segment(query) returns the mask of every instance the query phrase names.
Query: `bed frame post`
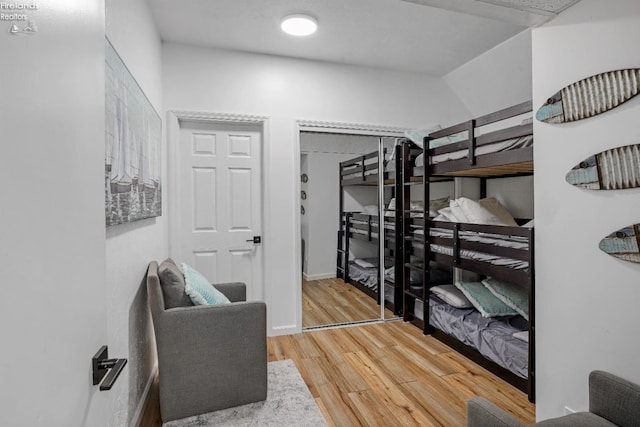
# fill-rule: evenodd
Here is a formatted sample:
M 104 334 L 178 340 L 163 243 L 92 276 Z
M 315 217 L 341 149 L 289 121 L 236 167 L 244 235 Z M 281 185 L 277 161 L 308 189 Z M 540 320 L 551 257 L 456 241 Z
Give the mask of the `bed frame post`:
M 403 225 L 404 223 L 402 214 L 403 210 L 403 199 L 404 189 L 402 161 L 404 157 L 403 150 L 407 143 L 403 141 L 395 145 L 394 149 L 395 169 L 395 242 L 394 265 L 394 314 L 398 315 L 404 313 L 404 271 L 403 260 L 404 252 Z
M 345 242 L 344 249 L 344 280 L 346 284 L 350 281 L 349 274 L 349 259 L 350 233 L 350 225 L 351 213 L 346 211 L 345 216 L 345 229 L 343 233 Z
M 423 139 L 423 156 L 425 156 L 423 178 L 423 218 L 424 224 L 422 240 L 423 248 L 423 277 L 422 290 L 423 312 L 423 334 L 429 334 L 433 333 L 433 329 L 429 324 L 430 314 L 429 294 L 430 290 L 430 269 L 431 249 L 429 208 L 430 194 L 430 180 L 428 162 L 426 158 L 429 146 L 429 136 Z
M 529 343 L 528 388 L 528 397 L 529 401 L 535 403 L 535 399 L 536 389 L 535 384 L 536 380 L 535 373 L 535 338 L 536 334 L 535 319 L 535 265 L 534 261 L 535 255 L 535 249 L 534 245 L 535 239 L 535 229 L 531 227 L 529 235 L 529 267 L 528 271 L 530 279 L 529 294 Z
M 409 161 L 410 143 L 405 143 L 402 147 L 401 181 L 402 189 L 402 198 L 399 204 L 401 210 L 402 222 L 402 232 L 401 237 L 402 241 L 401 264 L 401 274 L 403 298 L 403 320 L 407 321 L 411 320 L 411 315 L 414 305 L 409 294 L 410 271 L 406 264 L 410 259 L 410 246 L 405 239 L 409 234 L 410 224 L 409 210 L 410 212 L 410 190 L 408 177 L 412 175 L 413 170 Z
M 475 136 L 475 127 L 476 123 L 474 119 L 469 121 L 468 128 L 468 140 L 469 148 L 468 159 L 470 165 L 475 165 L 476 161 L 475 154 L 476 141 Z

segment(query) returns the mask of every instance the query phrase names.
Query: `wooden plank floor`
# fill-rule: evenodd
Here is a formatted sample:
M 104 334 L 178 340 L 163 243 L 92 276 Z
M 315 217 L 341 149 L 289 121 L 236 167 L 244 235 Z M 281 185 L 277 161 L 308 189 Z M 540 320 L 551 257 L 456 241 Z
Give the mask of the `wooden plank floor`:
M 526 423 L 535 421 L 535 406 L 528 401 L 526 395 L 433 338 L 422 334 L 414 325 L 400 321 L 312 331 L 301 334 L 269 338 L 269 360 L 293 359 L 330 426 L 466 426 L 466 401 L 473 396 L 484 396 Z
M 375 300 L 350 284 L 346 284 L 342 279 L 334 278 L 309 281 L 303 280 L 302 287 L 303 328 L 309 327 L 374 319 L 379 319 L 380 309 Z M 392 318 L 394 313 L 385 309 L 385 318 Z

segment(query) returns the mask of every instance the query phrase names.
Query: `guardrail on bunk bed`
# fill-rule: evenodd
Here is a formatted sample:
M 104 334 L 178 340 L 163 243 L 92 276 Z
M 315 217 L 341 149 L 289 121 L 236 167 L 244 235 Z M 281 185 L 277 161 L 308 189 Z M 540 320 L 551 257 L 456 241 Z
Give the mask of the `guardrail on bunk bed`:
M 526 138 L 533 136 L 533 124 L 529 122 L 518 124 L 477 136 L 478 128 L 500 122 L 532 111 L 532 102 L 529 101 L 452 126 L 432 133 L 425 138 L 424 146 L 429 147 L 431 141 L 466 133 L 465 139 L 456 142 L 425 150 L 429 159 L 444 155 L 462 151 L 467 153 L 461 158 L 434 164 L 430 161 L 425 163 L 428 167 L 428 175 L 483 176 L 529 174 L 533 172 L 533 144 L 528 145 Z M 511 141 L 515 147 L 494 152 L 489 156 L 479 152 L 493 144 L 506 142 Z

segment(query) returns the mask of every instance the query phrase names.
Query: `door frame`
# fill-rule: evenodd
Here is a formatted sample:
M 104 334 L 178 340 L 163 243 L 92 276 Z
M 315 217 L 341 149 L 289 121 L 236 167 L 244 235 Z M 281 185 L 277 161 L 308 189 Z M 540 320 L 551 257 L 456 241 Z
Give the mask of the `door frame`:
M 408 128 L 393 126 L 365 124 L 345 122 L 325 121 L 302 119 L 298 119 L 295 123 L 294 156 L 294 166 L 295 200 L 297 201 L 301 192 L 300 167 L 300 134 L 304 131 L 339 134 L 348 134 L 368 136 L 389 137 L 404 137 L 404 133 Z M 302 324 L 302 260 L 300 256 L 296 256 L 294 265 L 295 269 L 294 275 L 296 282 L 296 297 L 297 305 L 296 310 L 297 322 L 300 326 L 299 330 L 303 330 Z M 295 254 L 301 254 L 301 215 L 299 203 L 295 203 L 295 236 L 294 246 Z M 377 321 L 384 320 L 383 317 L 372 321 Z
M 257 115 L 179 110 L 169 110 L 167 114 L 167 149 L 168 201 L 167 205 L 168 213 L 168 252 L 171 257 L 176 256 L 176 249 L 174 243 L 179 237 L 181 227 L 179 214 L 180 208 L 179 198 L 174 196 L 178 193 L 180 186 L 180 121 L 200 122 L 215 125 L 233 125 L 244 124 L 259 127 L 262 135 L 261 152 L 261 189 L 262 194 L 261 219 L 261 226 L 263 239 L 262 246 L 262 267 L 260 272 L 261 278 L 260 289 L 256 290 L 260 300 L 268 300 L 265 284 L 268 276 L 267 255 L 271 237 L 268 228 L 264 225 L 270 223 L 268 201 L 265 197 L 265 188 L 269 188 L 269 166 L 267 161 L 270 143 L 268 138 L 269 134 L 270 117 L 265 115 Z M 267 328 L 270 329 L 270 319 L 267 317 Z

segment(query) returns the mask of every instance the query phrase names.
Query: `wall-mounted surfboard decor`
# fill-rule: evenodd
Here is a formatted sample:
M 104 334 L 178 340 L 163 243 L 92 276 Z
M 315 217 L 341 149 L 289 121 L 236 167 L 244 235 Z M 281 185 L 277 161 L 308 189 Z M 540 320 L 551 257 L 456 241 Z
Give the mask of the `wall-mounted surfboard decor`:
M 581 162 L 572 168 L 566 175 L 566 181 L 571 184 L 578 187 L 597 190 L 609 190 L 633 188 L 640 187 L 640 144 L 634 144 L 606 150 L 591 156 Z
M 599 248 L 608 254 L 626 261 L 637 263 L 640 263 L 640 250 L 639 246 L 640 232 L 640 224 L 634 224 L 614 232 L 602 239 L 599 244 Z
M 550 123 L 559 123 L 575 121 L 591 117 L 615 108 L 640 93 L 640 69 L 636 68 L 606 72 L 589 77 L 572 84 L 562 89 L 551 97 L 547 101 L 536 113 L 536 118 L 540 121 Z

